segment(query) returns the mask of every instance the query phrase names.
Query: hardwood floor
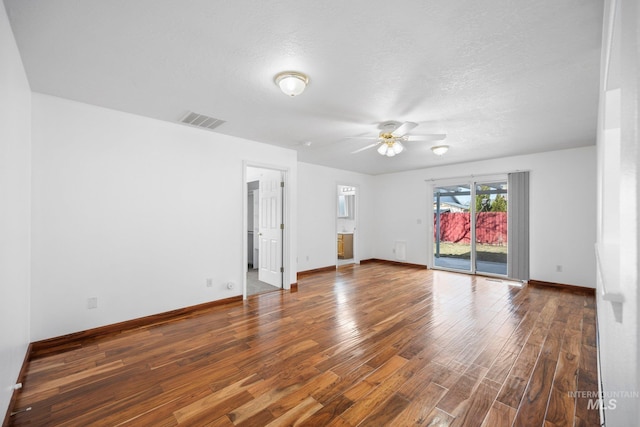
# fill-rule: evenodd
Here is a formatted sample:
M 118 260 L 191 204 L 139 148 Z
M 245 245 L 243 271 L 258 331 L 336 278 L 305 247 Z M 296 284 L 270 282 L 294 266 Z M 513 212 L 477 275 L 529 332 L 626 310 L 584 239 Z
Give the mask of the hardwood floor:
M 85 426 L 90 425 L 193 426 L 256 426 L 295 425 L 318 426 L 532 426 L 599 425 L 598 411 L 588 407 L 588 399 L 575 399 L 572 391 L 597 391 L 594 296 L 579 291 L 529 286 L 523 289 L 491 279 L 377 263 L 310 275 L 299 280 L 299 292 L 274 292 L 113 336 L 96 339 L 57 354 L 34 354 L 14 410 L 32 408 L 11 417 L 11 425 Z

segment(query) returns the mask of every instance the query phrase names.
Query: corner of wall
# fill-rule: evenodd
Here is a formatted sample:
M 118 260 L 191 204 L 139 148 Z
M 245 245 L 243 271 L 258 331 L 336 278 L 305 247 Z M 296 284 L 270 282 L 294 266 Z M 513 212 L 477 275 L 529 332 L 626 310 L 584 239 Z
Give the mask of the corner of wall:
M 0 5 L 0 91 L 3 95 L 0 99 L 0 150 L 3 154 L 0 158 L 0 197 L 3 201 L 3 208 L 0 214 L 0 263 L 0 295 L 2 295 L 2 310 L 0 310 L 0 324 L 4 326 L 0 330 L 0 413 L 5 413 L 9 408 L 14 386 L 23 365 L 30 339 L 31 206 L 31 91 L 4 5 Z

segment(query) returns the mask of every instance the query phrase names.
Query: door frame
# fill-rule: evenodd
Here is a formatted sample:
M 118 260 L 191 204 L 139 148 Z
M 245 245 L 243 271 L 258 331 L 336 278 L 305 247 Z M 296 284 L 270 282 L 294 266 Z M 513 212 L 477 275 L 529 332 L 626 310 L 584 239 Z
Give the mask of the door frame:
M 335 190 L 333 206 L 333 211 L 335 219 L 334 230 L 334 250 L 335 248 L 334 257 L 336 264 L 336 268 L 342 265 L 348 265 L 352 263 L 339 264 L 338 259 L 337 237 L 338 231 L 338 218 L 337 214 L 338 210 L 338 186 L 345 186 L 355 188 L 355 213 L 354 218 L 355 226 L 353 236 L 353 264 L 360 264 L 358 239 L 359 231 L 359 218 L 360 204 L 359 200 L 360 194 L 360 187 L 358 184 L 346 183 L 342 181 L 336 181 L 335 186 Z
M 248 213 L 247 167 L 263 169 L 274 170 L 282 172 L 282 178 L 285 184 L 282 194 L 282 217 L 284 228 L 282 235 L 282 265 L 283 269 L 282 278 L 282 289 L 289 290 L 291 286 L 289 278 L 291 270 L 290 256 L 291 248 L 290 246 L 292 233 L 291 220 L 291 208 L 290 201 L 292 196 L 291 192 L 290 177 L 290 168 L 283 166 L 257 162 L 247 161 L 243 161 L 242 175 L 242 260 L 241 272 L 243 301 L 247 299 L 248 247 L 247 239 L 248 231 L 247 217 Z

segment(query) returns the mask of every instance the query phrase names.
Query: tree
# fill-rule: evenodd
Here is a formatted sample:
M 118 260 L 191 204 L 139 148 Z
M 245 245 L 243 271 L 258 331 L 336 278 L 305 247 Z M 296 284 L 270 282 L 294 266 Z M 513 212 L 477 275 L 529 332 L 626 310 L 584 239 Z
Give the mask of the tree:
M 507 201 L 503 195 L 499 194 L 498 194 L 493 202 L 491 206 L 491 211 L 494 212 L 506 212 L 507 210 Z
M 497 194 L 493 202 L 491 199 L 490 194 L 476 194 L 476 204 L 475 206 L 476 212 L 507 212 L 507 201 L 505 197 L 501 194 Z M 487 186 L 483 185 L 480 187 L 480 191 L 487 192 L 491 190 L 491 188 Z

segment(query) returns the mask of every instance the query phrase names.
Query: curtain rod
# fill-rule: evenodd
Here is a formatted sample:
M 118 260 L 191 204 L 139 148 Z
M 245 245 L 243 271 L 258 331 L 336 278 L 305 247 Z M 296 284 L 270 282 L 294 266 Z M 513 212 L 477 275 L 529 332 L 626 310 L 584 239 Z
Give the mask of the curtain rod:
M 506 172 L 500 172 L 480 174 L 472 174 L 463 176 L 451 177 L 431 178 L 427 178 L 423 181 L 427 182 L 430 181 L 432 182 L 442 180 L 466 179 L 470 178 L 483 177 L 501 175 L 507 175 L 511 173 L 524 172 L 530 172 L 530 170 L 524 170 L 518 169 L 520 170 L 514 170 Z

